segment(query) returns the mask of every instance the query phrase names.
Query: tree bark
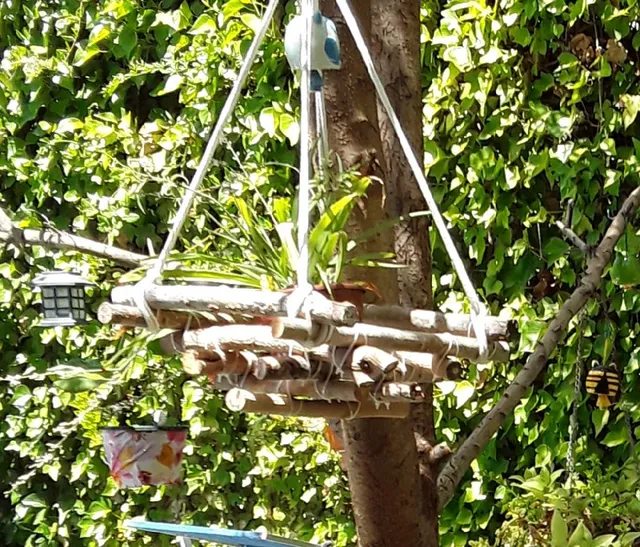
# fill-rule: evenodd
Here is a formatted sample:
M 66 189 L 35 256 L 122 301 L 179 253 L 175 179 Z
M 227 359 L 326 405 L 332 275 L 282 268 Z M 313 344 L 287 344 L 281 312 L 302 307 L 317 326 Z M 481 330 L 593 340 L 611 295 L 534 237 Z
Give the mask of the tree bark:
M 423 157 L 422 112 L 422 78 L 420 43 L 420 0 L 397 0 L 391 3 L 386 0 L 372 0 L 373 26 L 372 53 L 392 104 L 418 157 Z M 379 115 L 383 154 L 386 160 L 388 197 L 393 216 L 403 216 L 406 220 L 395 226 L 395 251 L 397 258 L 406 268 L 398 270 L 399 300 L 401 305 L 413 308 L 428 309 L 432 307 L 431 258 L 429 235 L 429 217 L 409 218 L 408 213 L 424 210 L 426 205 L 400 145 L 399 141 L 383 108 L 379 108 Z M 423 385 L 426 401 L 421 405 L 412 405 L 411 414 L 415 438 L 419 453 L 419 465 L 422 482 L 422 514 L 425 545 L 438 545 L 437 474 L 437 462 L 430 455 L 436 441 L 433 414 L 433 384 Z
M 374 420 L 358 419 L 343 422 L 346 444 L 348 474 L 360 547 L 395 547 L 399 545 L 426 547 L 437 545 L 437 539 L 425 528 L 418 461 L 411 420 Z M 333 0 L 323 0 L 322 12 L 336 21 L 341 40 L 343 64 L 339 72 L 328 74 L 326 91 L 330 148 L 339 155 L 345 168 L 358 164 L 363 175 L 374 175 L 384 180 L 384 186 L 373 182 L 363 208 L 356 208 L 350 228 L 351 235 L 370 229 L 390 217 L 397 206 L 392 207 L 388 198 L 396 185 L 398 172 L 394 170 L 392 178 L 387 176 L 378 120 L 376 95 L 355 45 Z M 398 300 L 398 282 L 395 271 L 382 269 L 351 270 L 347 274 L 351 280 L 366 280 L 375 284 L 388 304 L 396 304 Z M 394 248 L 394 234 L 390 231 L 381 231 L 359 248 L 360 252 L 388 251 Z M 371 38 L 372 0 L 354 0 L 352 5 L 365 36 Z M 382 8 L 396 12 L 396 4 L 386 2 Z M 419 116 L 412 121 L 419 124 Z M 389 62 L 398 62 L 394 56 Z

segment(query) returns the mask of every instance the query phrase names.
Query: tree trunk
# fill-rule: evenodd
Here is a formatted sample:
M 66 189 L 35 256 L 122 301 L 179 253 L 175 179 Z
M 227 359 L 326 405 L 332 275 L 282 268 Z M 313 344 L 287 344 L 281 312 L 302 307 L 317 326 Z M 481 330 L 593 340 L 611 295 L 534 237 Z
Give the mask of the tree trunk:
M 348 472 L 360 547 L 395 547 L 401 545 L 432 547 L 437 545 L 437 529 L 433 525 L 433 518 L 425 519 L 424 495 L 420 480 L 418 454 L 413 434 L 413 420 L 360 420 L 343 421 L 348 459 Z M 376 95 L 353 41 L 333 0 L 324 0 L 322 11 L 336 22 L 340 34 L 343 62 L 342 71 L 327 74 L 327 107 L 331 149 L 341 157 L 345 168 L 359 164 L 362 174 L 380 176 L 385 186 L 373 183 L 362 209 L 356 209 L 350 230 L 352 235 L 369 229 L 397 213 L 402 197 L 399 181 L 405 176 L 402 166 L 406 163 L 398 153 L 389 131 L 380 134 Z M 347 272 L 351 280 L 366 280 L 376 285 L 389 305 L 399 302 L 398 278 L 395 270 L 377 269 L 353 270 Z M 365 35 L 371 41 L 372 0 L 353 0 L 352 5 Z M 368 240 L 359 252 L 389 251 L 395 247 L 394 233 L 389 229 Z M 412 59 L 415 48 L 407 47 L 404 51 L 391 52 L 381 59 L 383 64 L 411 62 L 411 67 L 419 69 L 419 57 Z M 414 17 L 414 13 L 406 11 L 405 2 L 391 3 L 380 0 L 376 11 L 405 12 L 401 17 Z M 411 133 L 419 146 L 421 138 L 419 106 L 417 115 L 413 112 Z M 422 304 L 429 304 L 430 289 L 428 283 L 421 292 L 426 298 L 416 300 Z M 419 48 L 419 36 L 408 36 L 403 39 L 408 45 L 413 39 Z M 410 99 L 414 103 L 420 103 L 420 90 Z M 402 97 L 414 92 L 412 86 L 402 91 Z M 419 13 L 416 11 L 414 28 L 419 30 Z M 397 32 L 403 33 L 409 29 L 405 23 Z M 401 119 L 406 120 L 410 112 L 402 111 Z M 391 68 L 383 72 L 385 79 L 389 77 Z M 387 25 L 395 25 L 392 14 Z M 384 150 L 391 154 L 385 162 Z M 426 278 L 420 273 L 420 282 Z M 418 263 L 421 259 L 416 258 L 412 263 Z
M 392 4 L 385 0 L 372 0 L 372 47 L 378 70 L 394 108 L 418 157 L 423 157 L 421 60 L 420 43 L 420 0 L 396 0 Z M 428 216 L 397 223 L 395 233 L 395 251 L 398 261 L 408 267 L 398 270 L 399 298 L 402 305 L 413 308 L 430 309 L 432 305 L 431 264 Z M 423 385 L 426 398 L 424 404 L 412 406 L 413 427 L 419 453 L 422 484 L 424 529 L 427 545 L 438 545 L 438 525 L 437 462 L 430 457 L 435 441 L 435 432 L 433 416 L 433 384 Z M 392 215 L 397 216 L 426 209 L 426 204 L 385 111 L 379 107 L 379 119 L 383 154 L 386 160 L 387 178 L 386 188 Z

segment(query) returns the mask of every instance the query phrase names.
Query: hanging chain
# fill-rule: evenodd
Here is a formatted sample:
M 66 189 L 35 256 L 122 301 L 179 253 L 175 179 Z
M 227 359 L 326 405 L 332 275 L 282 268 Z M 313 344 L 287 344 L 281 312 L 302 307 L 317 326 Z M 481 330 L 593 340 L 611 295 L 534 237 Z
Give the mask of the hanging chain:
M 572 490 L 575 476 L 575 449 L 577 441 L 578 423 L 578 409 L 582 391 L 582 385 L 583 363 L 582 355 L 583 347 L 583 328 L 586 312 L 581 310 L 579 319 L 576 328 L 576 332 L 578 336 L 577 352 L 574 375 L 574 392 L 569 427 L 569 436 L 567 456 L 568 486 L 569 490 Z

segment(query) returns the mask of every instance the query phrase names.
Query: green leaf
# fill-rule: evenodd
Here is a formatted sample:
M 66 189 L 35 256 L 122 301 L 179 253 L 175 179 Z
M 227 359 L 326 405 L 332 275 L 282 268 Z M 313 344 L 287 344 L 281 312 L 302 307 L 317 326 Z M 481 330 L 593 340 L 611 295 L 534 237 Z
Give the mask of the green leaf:
M 277 119 L 275 110 L 271 107 L 262 110 L 259 117 L 259 122 L 262 128 L 266 131 L 268 135 L 272 138 L 276 135 L 277 125 Z
M 298 123 L 293 116 L 287 113 L 284 113 L 279 116 L 279 125 L 280 129 L 285 136 L 289 141 L 292 147 L 298 143 L 300 134 L 300 127 Z
M 56 133 L 58 134 L 71 133 L 83 128 L 84 124 L 82 121 L 76 118 L 66 118 L 59 121 L 56 128 Z
M 11 404 L 19 409 L 23 409 L 27 407 L 32 399 L 32 395 L 30 389 L 25 385 L 18 385 L 15 390 L 13 396 L 11 400 Z
M 77 377 L 67 378 L 54 381 L 54 385 L 64 391 L 71 393 L 79 393 L 94 390 L 107 380 L 103 378 L 92 378 L 84 376 Z
M 592 535 L 583 522 L 579 522 L 576 528 L 569 539 L 568 547 L 584 547 L 590 545 L 592 540 Z
M 631 533 L 627 533 L 623 534 L 620 538 L 620 543 L 621 547 L 630 547 L 632 544 L 636 539 L 640 539 L 640 532 L 633 532 Z
M 41 497 L 36 494 L 29 494 L 19 502 L 24 506 L 38 508 L 45 508 L 49 506 Z
M 454 391 L 454 395 L 456 398 L 456 408 L 460 408 L 468 401 L 474 396 L 475 390 L 474 386 L 468 381 L 464 380 L 464 381 L 458 383 Z
M 174 92 L 180 88 L 184 82 L 184 76 L 177 74 L 172 74 L 166 81 L 162 83 L 151 92 L 151 96 L 162 96 Z
M 593 543 L 592 542 L 593 547 L 609 547 L 616 539 L 616 535 L 612 534 L 607 534 L 594 538 Z
M 601 442 L 604 445 L 608 447 L 615 447 L 623 444 L 628 442 L 628 432 L 626 427 L 623 422 L 619 422 L 612 426 L 612 427 L 605 437 Z
M 620 286 L 627 287 L 632 287 L 640 284 L 640 259 L 636 256 L 624 256 L 620 254 L 617 254 L 611 269 L 610 272 L 613 283 Z
M 130 57 L 138 42 L 137 33 L 134 27 L 130 26 L 125 26 L 122 30 L 117 39 L 116 38 L 116 43 L 121 47 L 126 57 Z
M 551 522 L 551 537 L 552 547 L 565 547 L 568 540 L 568 527 L 566 522 L 558 510 L 554 510 Z
M 214 19 L 209 15 L 203 12 L 198 18 L 189 32 L 190 34 L 197 35 L 208 33 L 214 33 L 219 31 Z
M 555 262 L 566 253 L 569 251 L 570 247 L 568 243 L 563 240 L 556 237 L 551 237 L 545 244 L 543 248 L 543 253 L 545 257 L 550 264 Z
M 98 24 L 92 30 L 89 37 L 88 44 L 90 47 L 96 44 L 110 36 L 111 30 L 108 25 Z
M 529 29 L 523 28 L 511 28 L 511 34 L 514 40 L 518 45 L 523 46 L 528 46 L 531 41 L 531 35 L 528 30 Z
M 623 105 L 622 117 L 624 126 L 625 129 L 629 128 L 635 120 L 640 109 L 640 95 L 632 95 L 624 94 L 619 98 Z
M 595 435 L 598 436 L 604 427 L 609 422 L 610 413 L 608 409 L 594 409 L 591 414 L 591 418 L 595 429 Z
M 465 72 L 474 66 L 472 64 L 471 53 L 468 47 L 464 46 L 454 46 L 446 49 L 443 54 L 443 59 L 454 64 L 461 72 Z

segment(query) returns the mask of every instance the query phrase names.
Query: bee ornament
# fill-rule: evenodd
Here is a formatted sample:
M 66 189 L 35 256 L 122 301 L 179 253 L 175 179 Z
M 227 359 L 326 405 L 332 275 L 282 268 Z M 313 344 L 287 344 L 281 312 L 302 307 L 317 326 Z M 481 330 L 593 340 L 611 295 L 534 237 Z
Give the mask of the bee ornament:
M 612 400 L 616 398 L 620 390 L 620 380 L 619 375 L 615 366 L 606 367 L 595 362 L 595 366 L 589 371 L 585 380 L 587 393 L 597 396 L 596 404 L 598 408 L 605 409 L 611 406 Z

